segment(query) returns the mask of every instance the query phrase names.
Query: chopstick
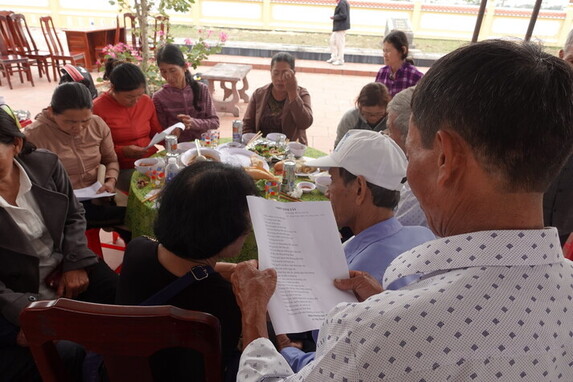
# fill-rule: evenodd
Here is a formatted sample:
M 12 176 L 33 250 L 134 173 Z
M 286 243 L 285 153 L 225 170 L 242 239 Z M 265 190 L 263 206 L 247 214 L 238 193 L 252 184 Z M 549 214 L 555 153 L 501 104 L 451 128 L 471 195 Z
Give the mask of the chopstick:
M 157 193 L 150 196 L 143 200 L 144 204 L 146 202 L 150 202 L 156 200 L 159 196 L 160 193 L 158 191 Z
M 253 142 L 258 139 L 263 135 L 261 131 L 259 131 L 247 142 L 246 146 L 250 145 Z
M 291 197 L 291 196 L 283 192 L 280 192 L 279 194 L 281 198 L 283 198 L 289 201 L 296 202 L 301 202 L 302 200 L 298 198 Z

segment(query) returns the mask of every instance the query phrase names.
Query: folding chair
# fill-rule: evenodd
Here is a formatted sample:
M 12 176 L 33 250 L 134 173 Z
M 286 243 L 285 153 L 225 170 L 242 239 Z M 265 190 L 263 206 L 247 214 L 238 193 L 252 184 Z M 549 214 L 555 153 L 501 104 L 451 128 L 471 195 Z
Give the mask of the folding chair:
M 20 316 L 20 322 L 39 371 L 44 382 L 68 381 L 69 377 L 55 348 L 54 341 L 69 340 L 84 346 L 88 350 L 102 355 L 107 373 L 110 381 L 153 381 L 148 358 L 156 352 L 163 349 L 178 347 L 193 349 L 203 356 L 205 381 L 218 382 L 222 380 L 222 368 L 220 326 L 218 319 L 210 314 L 185 310 L 170 306 L 124 306 L 97 304 L 76 301 L 62 298 L 54 301 L 39 301 L 32 304 L 24 310 Z

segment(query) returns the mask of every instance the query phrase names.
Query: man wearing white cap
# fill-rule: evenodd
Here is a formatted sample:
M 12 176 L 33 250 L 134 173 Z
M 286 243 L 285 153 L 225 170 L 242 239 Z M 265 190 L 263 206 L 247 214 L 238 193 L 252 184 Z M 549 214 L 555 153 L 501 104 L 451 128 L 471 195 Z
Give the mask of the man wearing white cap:
M 333 208 L 336 221 L 339 227 L 349 227 L 355 235 L 344 243 L 344 251 L 350 270 L 368 272 L 381 283 L 386 269 L 397 256 L 427 241 L 435 239 L 434 235 L 428 228 L 419 226 L 403 226 L 394 216 L 394 209 L 400 200 L 400 192 L 406 174 L 407 160 L 401 148 L 390 138 L 377 132 L 365 130 L 350 130 L 341 140 L 333 152 L 328 156 L 309 161 L 308 165 L 313 167 L 328 168 L 332 181 L 327 193 Z M 282 355 L 296 373 L 314 358 L 314 353 L 306 353 L 299 349 L 295 342 L 289 342 L 286 336 L 277 336 Z M 420 277 L 415 276 L 398 279 L 386 288 L 390 290 L 399 289 Z
M 425 227 L 412 226 L 408 227 L 402 226 L 394 216 L 393 211 L 399 202 L 402 185 L 406 175 L 407 159 L 401 148 L 390 138 L 377 132 L 365 130 L 351 130 L 341 140 L 333 152 L 328 156 L 309 161 L 308 165 L 313 167 L 328 168 L 332 181 L 327 193 L 332 205 L 336 221 L 339 227 L 349 227 L 355 236 L 345 243 L 345 253 L 350 270 L 367 271 L 380 282 L 387 267 L 394 258 L 403 252 L 436 237 Z M 395 289 L 407 284 L 401 280 L 396 281 Z

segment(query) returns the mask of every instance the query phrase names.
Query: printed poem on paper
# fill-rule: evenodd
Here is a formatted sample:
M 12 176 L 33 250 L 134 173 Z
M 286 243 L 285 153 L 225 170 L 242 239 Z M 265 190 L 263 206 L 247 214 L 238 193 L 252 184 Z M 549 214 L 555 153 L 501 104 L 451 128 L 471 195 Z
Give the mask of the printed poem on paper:
M 330 202 L 326 201 L 286 203 L 250 196 L 247 199 L 258 248 L 259 264 L 260 269 L 274 268 L 277 272 L 278 277 L 276 290 L 268 305 L 269 313 L 276 333 L 292 333 L 318 329 L 329 310 L 340 302 L 356 302 L 354 294 L 336 289 L 333 284 L 334 278 L 348 278 L 348 269 Z

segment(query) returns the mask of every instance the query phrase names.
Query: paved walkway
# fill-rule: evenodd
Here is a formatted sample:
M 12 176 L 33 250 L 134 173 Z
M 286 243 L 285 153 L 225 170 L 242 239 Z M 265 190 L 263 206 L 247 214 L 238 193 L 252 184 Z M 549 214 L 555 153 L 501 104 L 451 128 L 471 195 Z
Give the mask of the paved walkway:
M 314 119 L 314 123 L 307 131 L 310 145 L 322 151 L 329 152 L 333 147 L 338 122 L 345 111 L 353 107 L 355 98 L 362 87 L 367 83 L 373 81 L 379 65 L 348 63 L 341 67 L 333 66 L 324 62 L 305 60 L 297 60 L 297 78 L 300 86 L 306 87 L 312 98 L 312 104 Z M 0 90 L 0 95 L 4 96 L 7 103 L 15 109 L 29 110 L 34 116 L 49 104 L 52 92 L 56 85 L 53 81 L 49 84 L 44 76 L 41 80 L 37 74 L 37 68 L 33 67 L 33 72 L 35 76 L 35 88 L 26 81 L 23 85 L 17 79 L 13 81 L 14 89 L 10 90 L 4 80 Z M 214 55 L 203 66 L 198 68 L 198 72 L 208 70 L 208 66 L 221 62 L 244 63 L 251 64 L 253 68 L 248 77 L 250 87 L 247 93 L 251 94 L 253 90 L 270 82 L 270 59 L 257 57 Z M 234 118 L 231 113 L 218 113 L 221 120 L 221 134 L 225 137 L 231 137 L 231 125 Z M 246 109 L 246 104 L 240 103 L 241 119 Z M 221 91 L 216 92 L 214 97 L 220 97 Z M 100 73 L 91 73 L 95 78 Z

